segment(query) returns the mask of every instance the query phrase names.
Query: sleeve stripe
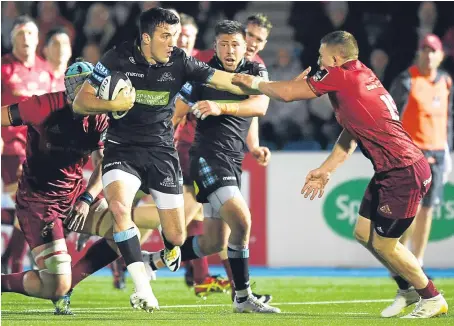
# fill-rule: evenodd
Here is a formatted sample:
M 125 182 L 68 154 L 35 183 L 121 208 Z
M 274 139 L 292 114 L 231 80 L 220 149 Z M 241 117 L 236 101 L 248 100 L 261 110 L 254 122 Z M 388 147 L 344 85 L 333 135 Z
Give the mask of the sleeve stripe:
M 320 97 L 322 94 L 319 93 L 311 83 L 310 78 L 307 78 L 306 80 L 310 89 L 312 90 L 317 97 Z

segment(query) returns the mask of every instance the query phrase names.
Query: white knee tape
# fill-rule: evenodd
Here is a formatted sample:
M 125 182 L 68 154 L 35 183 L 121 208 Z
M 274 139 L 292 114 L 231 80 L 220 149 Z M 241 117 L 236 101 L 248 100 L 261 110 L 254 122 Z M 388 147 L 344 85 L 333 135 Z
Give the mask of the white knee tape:
M 47 273 L 52 274 L 71 274 L 71 256 L 67 252 L 67 248 L 65 243 L 58 243 L 51 247 L 44 250 L 39 254 L 35 258 L 37 265 L 40 266 L 39 260 L 43 260 L 44 266 L 46 267 Z
M 231 199 L 236 197 L 240 197 L 243 198 L 243 197 L 240 190 L 237 186 L 225 186 L 219 188 L 212 193 L 207 197 L 209 202 L 211 205 L 214 211 L 219 212 L 220 208 L 224 205 L 224 203 Z
M 155 202 L 158 209 L 173 209 L 178 208 L 184 206 L 184 199 L 183 194 L 170 194 L 164 193 L 150 188 L 150 192 Z
M 45 265 L 49 274 L 67 274 L 67 275 L 71 274 L 71 257 L 69 254 L 65 253 L 59 253 L 61 254 L 56 254 L 51 256 L 44 260 Z

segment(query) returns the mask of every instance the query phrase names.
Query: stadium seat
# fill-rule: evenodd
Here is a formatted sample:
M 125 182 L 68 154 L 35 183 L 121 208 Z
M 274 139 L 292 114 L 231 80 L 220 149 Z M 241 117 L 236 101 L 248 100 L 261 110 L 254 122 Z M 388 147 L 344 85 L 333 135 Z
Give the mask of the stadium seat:
M 293 141 L 288 143 L 284 146 L 282 150 L 285 151 L 294 151 L 321 150 L 321 147 L 319 143 L 315 141 Z

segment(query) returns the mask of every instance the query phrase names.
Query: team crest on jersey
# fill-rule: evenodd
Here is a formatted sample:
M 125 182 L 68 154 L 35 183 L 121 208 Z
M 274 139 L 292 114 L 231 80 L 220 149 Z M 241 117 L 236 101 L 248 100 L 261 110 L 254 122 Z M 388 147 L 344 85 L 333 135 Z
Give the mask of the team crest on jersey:
M 129 57 L 129 61 L 133 64 L 136 64 L 134 57 L 130 56 L 132 57 Z
M 171 73 L 169 72 L 164 72 L 161 76 L 157 81 L 159 82 L 163 82 L 174 81 L 175 79 Z
M 329 73 L 326 69 L 321 70 L 317 71 L 317 73 L 311 78 L 316 82 L 318 82 L 324 79 Z

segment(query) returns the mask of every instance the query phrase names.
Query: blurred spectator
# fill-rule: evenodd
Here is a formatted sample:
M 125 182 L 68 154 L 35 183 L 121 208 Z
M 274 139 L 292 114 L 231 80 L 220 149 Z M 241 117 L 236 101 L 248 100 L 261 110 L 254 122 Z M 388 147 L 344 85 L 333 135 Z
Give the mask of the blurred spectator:
M 260 123 L 261 139 L 276 143 L 278 149 L 282 148 L 287 142 L 304 139 L 304 131 L 308 116 L 306 101 L 301 101 L 285 103 L 271 99 L 266 115 L 260 119 Z M 277 53 L 277 58 L 275 64 L 268 68 L 271 80 L 290 80 L 297 76 L 301 71 L 301 66 L 297 59 L 292 57 L 293 49 L 289 48 L 280 48 Z
M 46 59 L 49 65 L 49 70 L 51 74 L 52 80 L 51 82 L 52 92 L 65 91 L 64 78 L 64 74 L 72 54 L 71 42 L 68 34 L 65 28 L 57 27 L 49 31 L 46 36 L 43 52 Z
M 342 129 L 336 120 L 333 110 L 332 105 L 327 95 L 323 95 L 323 96 L 315 98 L 309 101 L 308 105 L 309 107 L 309 116 L 311 128 L 311 135 L 313 139 L 317 141 L 320 145 L 322 149 L 326 149 L 329 145 L 334 143 L 338 137 Z
M 196 23 L 193 17 L 182 13 L 180 17 L 181 28 L 182 30 L 179 37 L 177 42 L 177 46 L 185 51 L 187 55 L 194 56 L 199 52 L 197 49 L 194 49 L 195 44 L 198 32 L 198 28 Z
M 11 51 L 12 47 L 12 44 L 10 35 L 15 18 L 20 15 L 19 9 L 16 2 L 10 1 L 3 1 L 1 4 L 2 11 L 1 20 L 1 33 L 2 51 L 2 55 L 6 53 Z
M 37 22 L 40 33 L 39 36 L 38 53 L 42 56 L 42 50 L 44 46 L 46 36 L 49 31 L 53 28 L 60 26 L 65 28 L 70 39 L 72 44 L 74 44 L 75 36 L 76 35 L 75 30 L 73 24 L 64 18 L 60 13 L 58 2 L 50 1 L 39 1 L 38 4 Z
M 303 45 L 303 50 L 301 59 L 302 63 L 305 67 L 310 66 L 317 67 L 318 52 L 320 45 L 320 39 L 330 32 L 337 30 L 345 30 L 353 34 L 357 40 L 360 50 L 359 59 L 367 65 L 369 64 L 370 48 L 366 33 L 361 19 L 357 19 L 354 14 L 349 11 L 349 3 L 345 1 L 330 1 L 326 2 L 295 3 L 290 18 L 290 23 L 295 29 L 295 40 L 299 42 Z
M 441 40 L 435 34 L 427 34 L 420 42 L 416 63 L 400 74 L 394 81 L 390 91 L 401 117 L 403 127 L 422 151 L 428 162 L 432 173 L 432 182 L 429 190 L 421 202 L 421 206 L 416 215 L 411 238 L 412 246 L 412 251 L 422 266 L 425 250 L 428 242 L 432 220 L 433 209 L 441 204 L 443 199 L 443 177 L 445 165 L 445 156 L 450 154 L 445 152 L 446 145 L 452 152 L 453 116 L 453 96 L 452 79 L 447 73 L 439 68 L 444 56 Z M 406 236 L 401 242 L 406 242 Z
M 116 35 L 117 29 L 112 19 L 109 7 L 108 7 L 102 3 L 95 3 L 88 9 L 87 18 L 81 32 L 79 32 L 74 49 L 74 56 L 79 57 L 85 44 L 94 42 L 98 44 L 102 53 L 103 53 L 116 44 L 114 38 Z
M 390 65 L 389 69 L 392 76 L 396 76 L 406 67 L 410 66 L 414 61 L 419 42 L 426 34 L 433 33 L 440 37 L 444 34 L 444 23 L 439 21 L 439 17 L 438 4 L 434 2 L 420 2 L 418 6 L 412 10 L 412 4 L 401 6 L 400 12 L 396 13 L 378 45 L 387 52 L 390 58 Z M 410 14 L 413 10 L 414 14 Z
M 445 56 L 446 56 L 442 66 L 446 70 L 450 73 L 451 77 L 454 78 L 454 25 L 447 30 L 447 31 L 443 37 L 443 43 L 445 51 Z
M 1 99 L 2 105 L 8 105 L 19 102 L 34 95 L 40 95 L 51 91 L 51 79 L 47 63 L 36 54 L 36 50 L 39 40 L 38 26 L 29 16 L 18 16 L 13 23 L 11 34 L 12 52 L 1 57 Z M 11 188 L 15 186 L 22 172 L 22 163 L 25 159 L 27 126 L 20 127 L 2 127 L 1 134 L 4 143 L 4 147 L 1 159 L 1 174 L 5 187 Z M 12 272 L 17 273 L 23 271 L 23 261 L 26 251 L 26 241 L 21 231 L 15 227 L 9 243 L 1 259 L 2 271 L 7 270 L 9 261 L 11 261 Z M 10 209 L 9 215 L 14 216 L 14 209 Z
M 370 64 L 372 69 L 376 75 L 380 80 L 385 88 L 389 89 L 388 88 L 390 85 L 394 76 L 391 76 L 388 69 L 389 65 L 389 57 L 387 53 L 383 49 L 377 48 L 371 52 Z
M 95 65 L 99 60 L 101 57 L 101 51 L 99 47 L 96 43 L 89 43 L 84 46 L 82 53 L 83 59 Z

